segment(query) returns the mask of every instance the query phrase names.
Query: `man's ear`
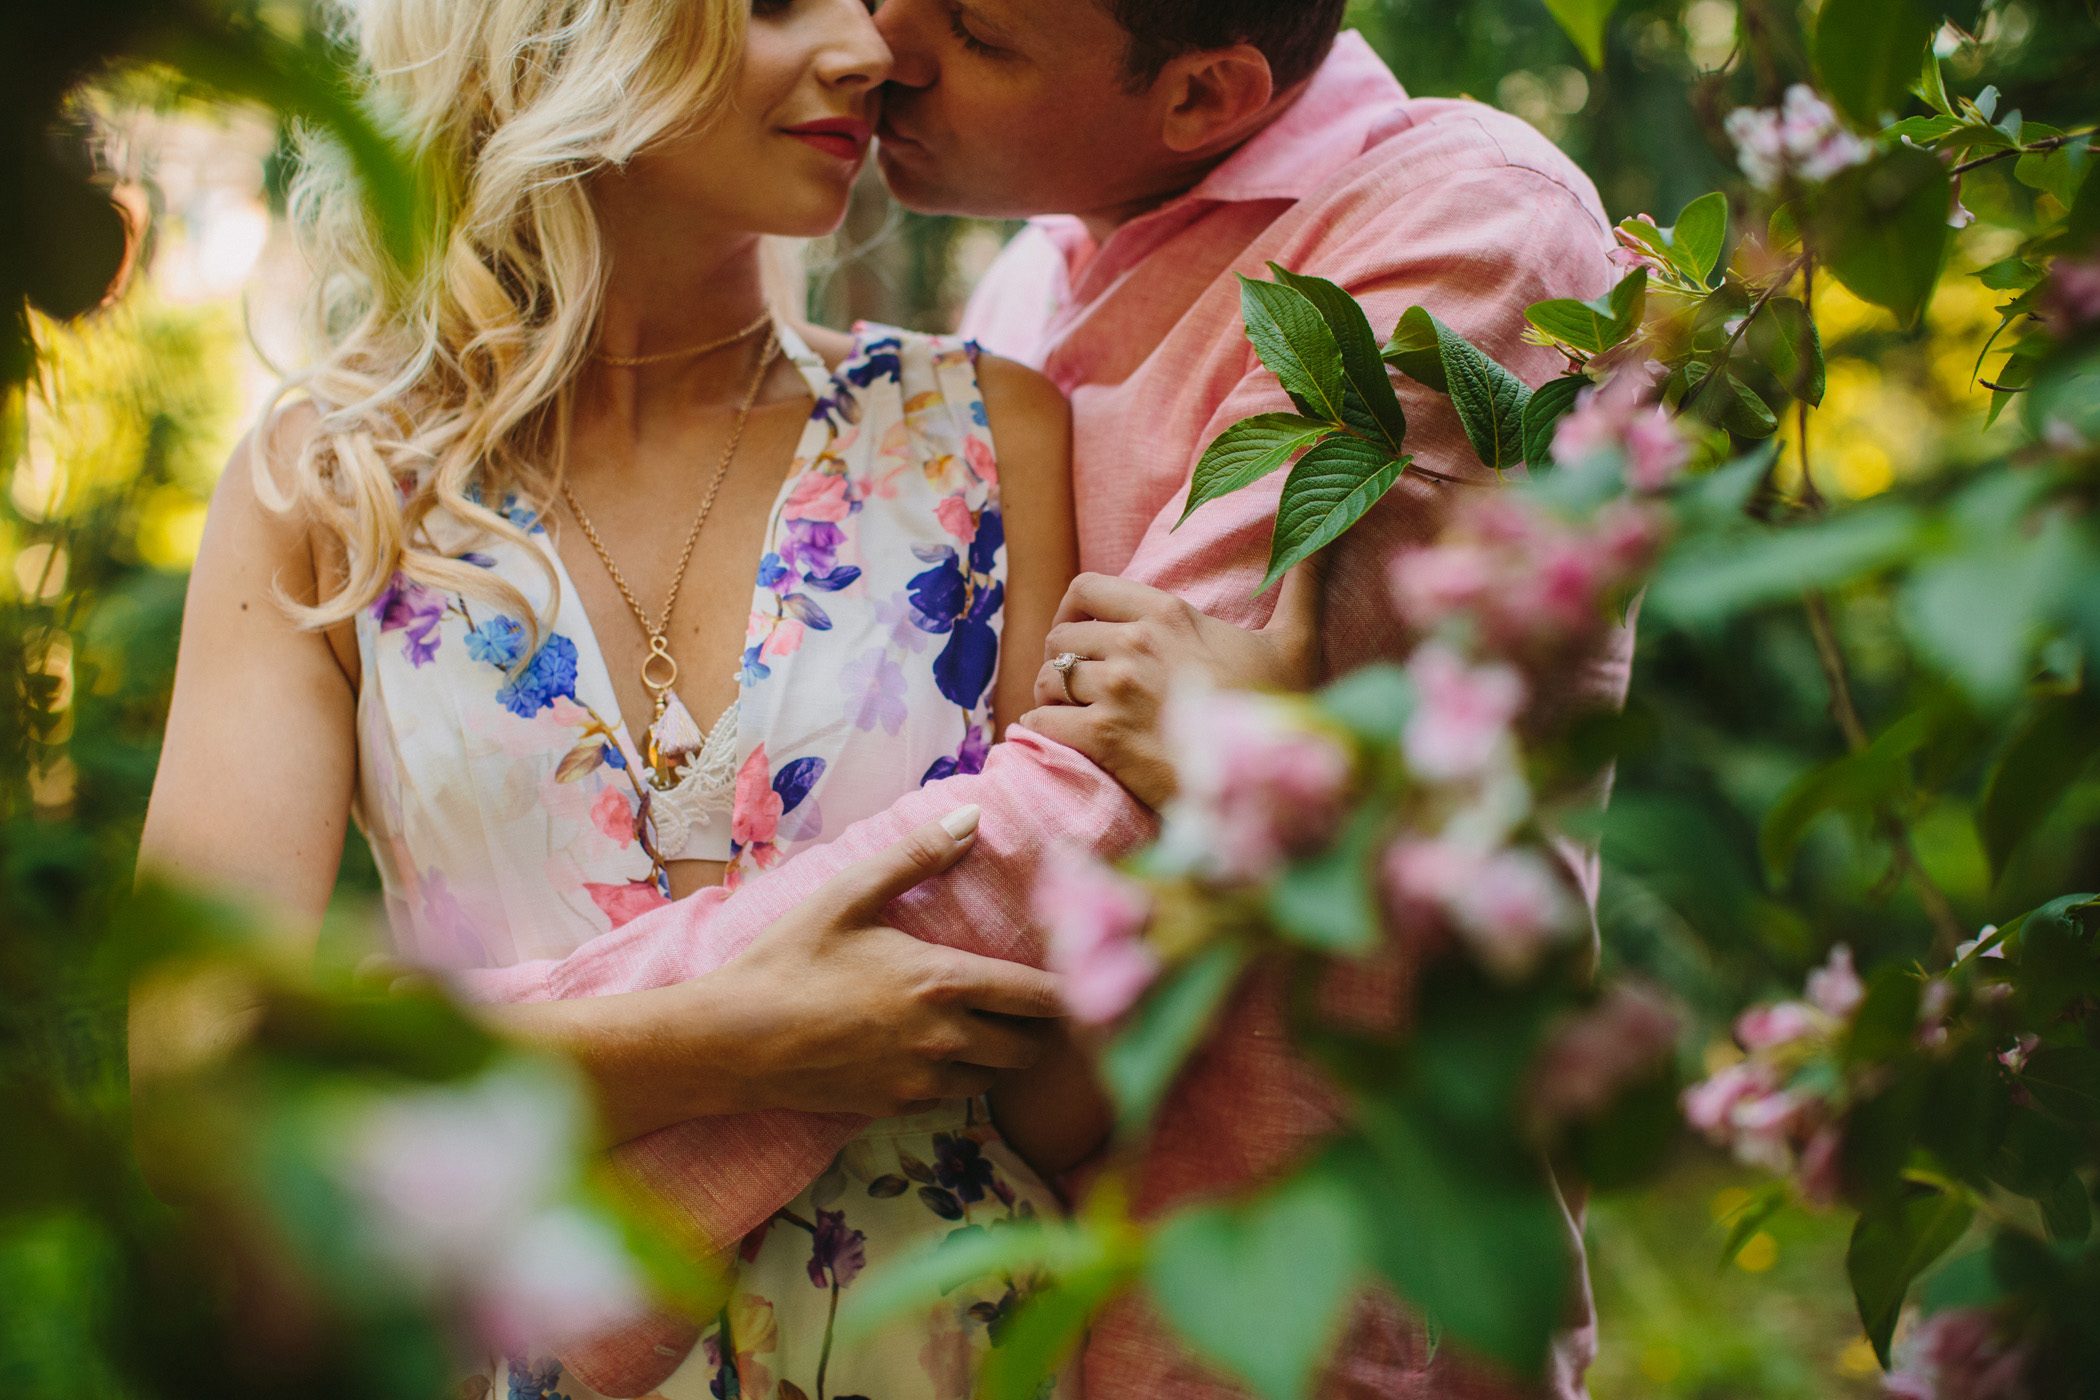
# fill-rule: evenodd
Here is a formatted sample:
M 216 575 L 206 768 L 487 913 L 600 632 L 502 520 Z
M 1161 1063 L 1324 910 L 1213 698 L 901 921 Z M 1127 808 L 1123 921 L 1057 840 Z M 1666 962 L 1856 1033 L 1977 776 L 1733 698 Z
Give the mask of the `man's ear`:
M 1164 145 L 1180 155 L 1206 154 L 1206 149 L 1239 139 L 1248 123 L 1267 107 L 1276 91 L 1267 57 L 1251 44 L 1180 55 L 1167 63 L 1155 89 L 1167 100 L 1162 133 Z

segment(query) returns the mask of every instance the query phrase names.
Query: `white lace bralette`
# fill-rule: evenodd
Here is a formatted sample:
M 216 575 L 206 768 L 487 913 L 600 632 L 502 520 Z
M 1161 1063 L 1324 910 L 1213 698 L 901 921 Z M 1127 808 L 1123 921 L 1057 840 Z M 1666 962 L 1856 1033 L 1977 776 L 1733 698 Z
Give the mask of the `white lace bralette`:
M 737 704 L 732 703 L 719 717 L 700 748 L 687 756 L 677 769 L 678 783 L 668 790 L 652 789 L 651 808 L 656 848 L 665 861 L 684 859 L 726 862 L 731 859 L 731 834 L 739 732 Z M 672 704 L 681 704 L 674 695 Z

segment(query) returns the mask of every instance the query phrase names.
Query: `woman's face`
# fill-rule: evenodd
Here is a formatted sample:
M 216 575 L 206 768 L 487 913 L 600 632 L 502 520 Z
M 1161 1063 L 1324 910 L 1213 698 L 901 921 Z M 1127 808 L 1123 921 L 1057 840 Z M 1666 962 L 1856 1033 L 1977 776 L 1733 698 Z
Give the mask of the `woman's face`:
M 844 216 L 850 189 L 865 163 L 892 55 L 872 23 L 873 0 L 753 0 L 741 71 L 729 103 L 708 127 L 665 140 L 634 158 L 625 174 L 661 208 L 683 214 L 694 230 L 816 237 L 833 232 Z

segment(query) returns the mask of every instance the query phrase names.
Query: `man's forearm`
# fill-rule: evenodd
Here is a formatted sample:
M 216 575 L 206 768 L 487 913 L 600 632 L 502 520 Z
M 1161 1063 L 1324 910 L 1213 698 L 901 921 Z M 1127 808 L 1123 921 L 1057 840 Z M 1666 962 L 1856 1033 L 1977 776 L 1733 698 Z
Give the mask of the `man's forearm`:
M 1037 864 L 1046 852 L 1064 844 L 1116 855 L 1140 845 L 1155 830 L 1152 816 L 1102 770 L 1070 750 L 1018 729 L 1007 742 L 995 746 L 983 774 L 947 780 L 907 795 L 883 813 L 852 826 L 821 847 L 803 852 L 731 897 L 711 891 L 644 915 L 557 961 L 460 974 L 453 980 L 471 1000 L 494 1003 L 595 998 L 670 986 L 714 971 L 845 867 L 888 848 L 915 827 L 970 802 L 984 809 L 977 847 L 959 866 L 890 906 L 890 922 L 921 939 L 1004 959 L 1040 963 L 1042 952 L 1031 930 L 1027 899 Z

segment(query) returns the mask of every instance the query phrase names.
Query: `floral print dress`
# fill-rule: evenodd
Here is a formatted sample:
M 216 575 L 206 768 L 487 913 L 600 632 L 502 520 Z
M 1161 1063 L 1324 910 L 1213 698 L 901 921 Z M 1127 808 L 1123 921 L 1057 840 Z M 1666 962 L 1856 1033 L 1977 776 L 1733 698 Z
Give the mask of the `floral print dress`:
M 737 764 L 728 835 L 732 887 L 887 806 L 918 785 L 982 769 L 991 739 L 990 691 L 999 653 L 1006 566 L 996 458 L 969 343 L 862 325 L 847 359 L 832 372 L 785 326 L 780 338 L 817 399 L 770 518 L 754 584 L 734 718 Z M 454 970 L 560 956 L 668 900 L 641 838 L 652 834 L 641 757 L 621 718 L 604 658 L 544 523 L 527 503 L 505 498 L 497 508 L 528 533 L 529 549 L 432 515 L 432 544 L 513 584 L 545 623 L 538 644 L 520 618 L 401 578 L 357 620 L 361 667 L 357 817 L 378 863 L 398 952 L 421 965 Z M 847 1346 L 834 1335 L 836 1303 L 865 1269 L 941 1235 L 985 1229 L 1057 1208 L 1053 1197 L 972 1103 L 874 1124 L 817 1180 L 741 1245 L 737 1294 L 713 1328 L 657 1393 L 665 1400 L 966 1400 L 975 1370 L 1032 1280 L 1000 1276 L 957 1290 L 929 1313 Z M 596 1400 L 552 1356 L 494 1358 L 492 1392 L 505 1400 Z

